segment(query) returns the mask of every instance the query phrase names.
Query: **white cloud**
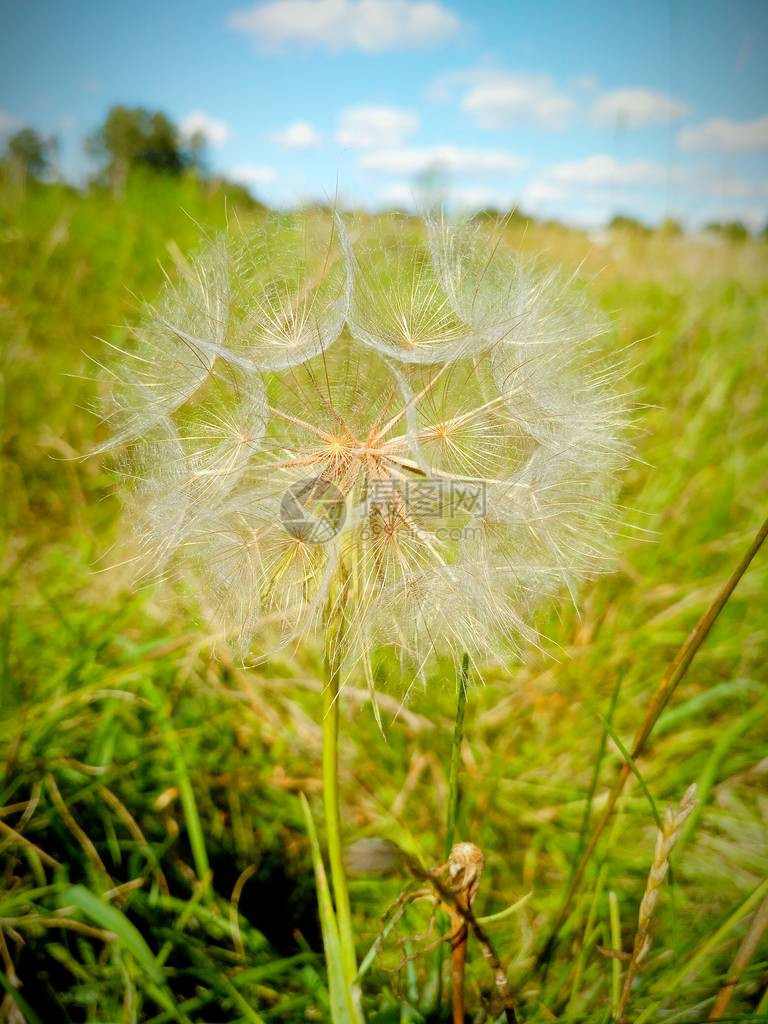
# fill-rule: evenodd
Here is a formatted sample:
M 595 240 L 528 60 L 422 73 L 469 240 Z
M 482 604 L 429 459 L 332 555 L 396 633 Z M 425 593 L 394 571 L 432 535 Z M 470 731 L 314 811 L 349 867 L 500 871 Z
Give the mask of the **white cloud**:
M 5 111 L 0 110 L 0 136 L 7 135 L 21 127 L 20 122 Z
M 357 50 L 365 52 L 379 52 L 389 49 L 429 46 L 455 36 L 460 28 L 460 17 L 436 0 L 269 0 L 248 8 L 234 11 L 228 20 L 228 26 L 250 36 L 260 48 L 273 49 L 297 44 L 331 50 Z
M 606 208 L 631 207 L 641 201 L 647 205 L 649 190 L 673 182 L 685 182 L 689 185 L 695 184 L 695 177 L 688 171 L 643 160 L 621 161 L 604 154 L 596 154 L 577 161 L 559 163 L 546 168 L 539 177 L 528 184 L 522 196 L 524 208 L 550 207 L 554 204 L 567 204 L 569 211 L 574 205 Z
M 616 206 L 627 205 L 637 201 L 637 195 L 633 195 L 624 188 L 603 186 L 575 186 L 571 184 L 540 179 L 532 182 L 525 188 L 522 199 L 524 206 L 533 208 L 548 207 L 557 204 L 567 204 L 568 210 L 575 205 L 584 206 Z
M 520 74 L 501 71 L 474 70 L 443 76 L 434 82 L 431 91 L 432 98 L 447 99 L 457 86 L 469 87 L 460 100 L 461 109 L 472 116 L 480 127 L 491 129 L 506 128 L 524 121 L 533 121 L 550 128 L 561 127 L 567 114 L 572 110 L 573 102 L 571 98 L 558 90 L 549 76 Z
M 270 134 L 270 141 L 284 148 L 295 150 L 300 150 L 313 148 L 320 144 L 320 137 L 314 126 L 304 121 L 298 121 L 290 124 L 282 131 Z
M 180 129 L 183 135 L 189 137 L 199 133 L 210 144 L 214 146 L 222 146 L 230 137 L 230 128 L 226 122 L 212 117 L 203 111 L 197 110 L 187 115 L 180 123 Z
M 768 149 L 768 116 L 749 122 L 738 122 L 724 118 L 713 119 L 696 126 L 680 130 L 678 134 L 678 144 L 681 149 L 689 151 L 698 150 L 737 152 L 754 151 Z
M 453 204 L 465 209 L 474 210 L 492 208 L 505 211 L 516 208 L 518 204 L 518 196 L 508 192 L 494 190 L 479 186 L 467 186 L 449 189 L 448 198 Z
M 705 191 L 719 197 L 738 198 L 751 198 L 763 196 L 768 196 L 768 180 L 755 181 L 728 176 L 714 177 L 706 183 Z
M 697 210 L 696 220 L 701 226 L 713 222 L 723 222 L 741 221 L 751 230 L 755 232 L 762 230 L 768 220 L 768 204 L 764 203 L 756 205 L 737 203 L 726 203 L 717 205 L 708 205 Z
M 561 163 L 552 166 L 545 171 L 544 182 L 577 185 L 630 185 L 637 186 L 662 184 L 672 180 L 680 180 L 685 173 L 678 168 L 673 168 L 643 160 L 622 162 L 609 155 L 597 154 L 578 161 Z
M 416 209 L 420 207 L 420 197 L 417 191 L 412 184 L 401 182 L 395 182 L 384 187 L 379 194 L 381 201 L 384 205 L 406 209 Z
M 412 112 L 392 107 L 376 106 L 356 106 L 348 108 L 342 112 L 336 137 L 337 142 L 342 146 L 354 148 L 397 147 L 419 127 L 419 116 Z
M 665 94 L 637 88 L 619 90 L 607 93 L 597 98 L 593 107 L 593 114 L 599 121 L 623 121 L 631 125 L 643 125 L 653 123 L 668 123 L 689 113 L 689 107 L 683 102 Z
M 554 185 L 542 181 L 533 183 L 524 190 L 521 199 L 522 210 L 535 212 L 538 216 L 556 216 L 568 223 L 588 229 L 604 225 L 614 214 L 621 213 L 638 216 L 642 220 L 658 219 L 657 211 L 644 199 L 638 202 L 638 196 L 629 189 L 571 187 Z
M 441 194 L 441 202 L 450 207 L 471 210 L 490 208 L 509 210 L 517 207 L 517 197 L 510 192 L 491 189 L 484 186 L 467 185 L 458 187 L 449 186 Z M 384 187 L 379 194 L 380 200 L 386 205 L 410 210 L 423 208 L 423 194 L 411 184 L 404 182 L 394 182 Z
M 530 183 L 526 188 L 524 192 L 524 201 L 532 205 L 538 205 L 539 203 L 556 202 L 569 198 L 572 193 L 570 189 L 562 185 L 544 180 L 538 180 Z
M 532 206 L 562 203 L 588 202 L 630 207 L 638 203 L 647 204 L 649 196 L 658 195 L 658 187 L 671 182 L 683 187 L 688 201 L 702 203 L 705 197 L 716 197 L 718 202 L 726 200 L 758 200 L 768 195 L 768 181 L 763 179 L 751 180 L 727 176 L 713 176 L 707 168 L 670 168 L 646 161 L 620 162 L 609 156 L 597 155 L 576 162 L 559 164 L 547 168 L 539 178 L 528 184 L 523 196 L 524 203 Z
M 527 164 L 521 157 L 508 151 L 465 148 L 452 145 L 441 145 L 429 147 L 406 147 L 378 150 L 363 154 L 360 163 L 362 168 L 401 174 L 416 174 L 431 170 L 459 173 L 506 174 L 519 172 Z
M 576 91 L 584 94 L 595 93 L 598 88 L 598 82 L 594 75 L 588 74 L 582 74 L 570 80 L 569 85 Z
M 239 165 L 226 172 L 227 177 L 236 182 L 249 186 L 259 186 L 272 183 L 277 177 L 275 170 L 268 166 L 247 164 L 249 165 Z

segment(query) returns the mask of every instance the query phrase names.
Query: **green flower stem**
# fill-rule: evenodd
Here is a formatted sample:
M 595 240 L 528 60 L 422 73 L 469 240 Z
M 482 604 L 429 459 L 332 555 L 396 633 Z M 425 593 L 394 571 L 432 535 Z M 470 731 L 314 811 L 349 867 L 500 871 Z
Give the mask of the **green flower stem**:
M 462 660 L 461 669 L 457 683 L 457 702 L 449 774 L 449 789 L 444 854 L 447 859 L 454 844 L 459 802 L 459 776 L 461 764 L 461 749 L 463 740 L 464 722 L 469 672 L 469 655 L 465 653 Z
M 444 859 L 448 859 L 454 843 L 459 803 L 459 778 L 461 763 L 461 749 L 463 740 L 464 724 L 469 673 L 469 655 L 465 652 L 463 656 L 456 689 L 457 699 L 449 771 L 449 791 L 446 820 L 446 829 L 444 847 Z M 442 983 L 443 965 L 445 958 L 445 946 L 441 943 L 435 951 L 433 968 L 434 974 L 434 1009 L 439 1010 L 442 999 Z M 440 930 L 445 931 L 448 924 L 448 916 L 439 912 L 438 921 Z
M 323 794 L 327 842 L 334 901 L 345 975 L 351 992 L 357 973 L 357 966 L 353 934 L 349 894 L 343 860 L 339 790 L 338 758 L 340 657 L 338 647 L 331 641 L 326 655 L 327 681 L 324 691 L 323 726 Z

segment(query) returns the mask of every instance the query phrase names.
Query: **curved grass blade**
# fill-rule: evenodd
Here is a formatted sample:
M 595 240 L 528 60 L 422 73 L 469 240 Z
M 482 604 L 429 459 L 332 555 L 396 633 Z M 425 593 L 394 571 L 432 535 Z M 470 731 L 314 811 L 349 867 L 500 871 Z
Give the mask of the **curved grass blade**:
M 353 993 L 346 977 L 337 920 L 334 910 L 328 881 L 317 835 L 309 804 L 304 794 L 300 794 L 301 804 L 311 845 L 311 852 L 316 883 L 319 913 L 328 974 L 328 983 L 332 1017 L 334 1024 L 363 1024 L 362 1016 L 356 1007 Z
M 174 1020 L 184 1021 L 176 1009 L 174 997 L 167 989 L 163 972 L 151 950 L 138 930 L 118 908 L 104 901 L 84 886 L 76 885 L 63 890 L 58 902 L 62 906 L 74 906 L 98 926 L 112 933 L 121 949 L 129 953 L 148 976 L 147 991 L 156 1002 L 172 1014 Z

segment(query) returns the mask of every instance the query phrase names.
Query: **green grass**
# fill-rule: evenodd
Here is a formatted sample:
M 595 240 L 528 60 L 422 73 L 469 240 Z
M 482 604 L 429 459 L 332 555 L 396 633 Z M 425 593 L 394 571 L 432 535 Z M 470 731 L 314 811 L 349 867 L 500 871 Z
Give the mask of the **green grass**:
M 57 1022 L 325 1020 L 330 1014 L 311 854 L 298 793 L 307 793 L 319 821 L 321 649 L 269 652 L 254 670 L 217 659 L 187 595 L 131 590 L 123 570 L 99 571 L 114 561 L 118 507 L 106 461 L 78 459 L 96 442 L 97 420 L 87 411 L 97 392 L 84 352 L 102 358 L 97 335 L 117 342 L 141 303 L 198 241 L 201 228 L 221 227 L 227 215 L 224 194 L 190 181 L 134 180 L 121 202 L 102 192 L 83 197 L 58 187 L 0 192 L 0 313 L 4 458 L 0 782 L 0 840 L 0 969 L 8 1018 Z M 634 342 L 639 457 L 626 476 L 623 495 L 628 524 L 616 572 L 585 591 L 581 617 L 565 605 L 547 621 L 548 654 L 487 666 L 468 692 L 456 837 L 478 843 L 488 863 L 475 909 L 493 915 L 532 890 L 524 906 L 489 927 L 518 992 L 522 1021 L 606 1021 L 625 965 L 598 952 L 617 943 L 629 952 L 655 837 L 653 814 L 639 785 L 632 781 L 597 851 L 546 975 L 532 966 L 557 912 L 581 842 L 586 804 L 594 788 L 593 817 L 623 762 L 598 725 L 622 683 L 611 718 L 617 736 L 628 746 L 664 668 L 740 557 L 767 512 L 766 408 L 768 292 L 764 246 L 618 234 L 604 247 L 563 228 L 509 226 L 513 241 L 572 266 L 584 260 L 600 303 L 616 317 L 618 346 Z M 630 1020 L 704 1021 L 765 890 L 768 804 L 765 791 L 768 551 L 760 554 L 737 589 L 652 736 L 639 768 L 657 806 L 676 801 L 697 780 L 701 804 L 673 858 L 673 877 L 661 900 L 653 947 L 637 978 Z M 456 679 L 448 672 L 413 697 L 396 719 L 397 688 L 383 705 L 387 740 L 382 739 L 361 682 L 344 697 L 341 740 L 342 796 L 347 839 L 387 835 L 434 866 L 443 860 Z M 402 1001 L 424 995 L 435 956 L 417 954 L 429 911 L 413 909 L 389 934 L 382 955 L 364 977 L 368 1019 L 400 1020 Z M 405 879 L 353 881 L 352 896 L 362 959 Z M 764 938 L 729 1004 L 731 1020 L 765 1020 L 768 952 Z M 476 1010 L 493 983 L 478 947 L 470 942 L 467 995 Z

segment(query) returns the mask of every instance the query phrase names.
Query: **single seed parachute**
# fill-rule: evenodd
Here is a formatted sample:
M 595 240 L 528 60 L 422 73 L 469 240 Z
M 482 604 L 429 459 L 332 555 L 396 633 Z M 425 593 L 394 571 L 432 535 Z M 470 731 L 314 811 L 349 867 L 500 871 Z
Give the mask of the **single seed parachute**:
M 615 525 L 614 479 L 628 456 L 625 402 L 616 388 L 621 368 L 601 354 L 600 337 L 607 329 L 576 280 L 512 249 L 484 226 L 431 216 L 420 229 L 395 221 L 354 235 L 338 217 L 271 214 L 258 229 L 234 229 L 212 240 L 144 314 L 127 347 L 109 364 L 105 418 L 112 437 L 103 448 L 118 448 L 127 494 L 126 513 L 138 539 L 139 574 L 190 574 L 203 600 L 246 650 L 269 624 L 291 639 L 337 621 L 334 635 L 353 664 L 385 645 L 421 669 L 433 653 L 475 651 L 484 655 L 537 642 L 533 615 L 544 600 L 607 568 Z

